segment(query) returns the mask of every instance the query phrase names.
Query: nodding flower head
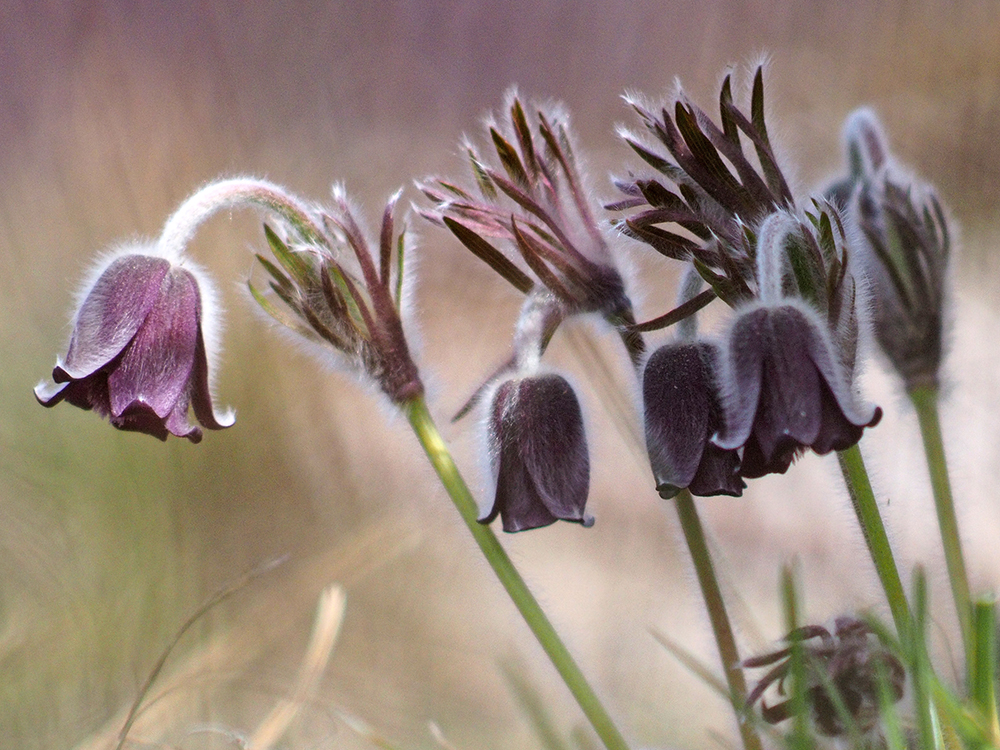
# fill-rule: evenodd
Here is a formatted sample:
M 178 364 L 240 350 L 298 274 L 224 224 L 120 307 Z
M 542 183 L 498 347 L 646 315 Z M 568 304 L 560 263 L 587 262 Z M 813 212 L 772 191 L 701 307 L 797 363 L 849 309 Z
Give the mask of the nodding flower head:
M 509 125 L 496 124 L 488 127 L 498 166 L 480 157 L 471 145 L 466 147 L 479 194 L 445 180 L 428 181 L 419 187 L 434 206 L 422 213 L 429 221 L 447 227 L 463 244 L 525 295 L 540 285 L 564 307 L 565 314 L 596 313 L 617 328 L 634 362 L 638 362 L 642 351 L 642 338 L 626 329 L 634 322 L 632 306 L 605 238 L 594 217 L 573 152 L 564 114 L 556 107 L 538 107 L 534 113 L 527 113 L 515 95 L 509 106 Z M 506 242 L 527 269 L 493 244 L 494 239 Z
M 850 114 L 843 128 L 850 174 L 828 189 L 828 194 L 845 205 L 848 217 L 860 228 L 859 259 L 865 269 L 872 293 L 872 323 L 879 345 L 909 390 L 923 386 L 937 389 L 942 352 L 943 305 L 951 241 L 946 215 L 933 189 L 909 175 L 897 165 L 890 152 L 879 121 L 872 110 L 863 108 Z
M 722 380 L 726 416 L 725 427 L 713 440 L 721 449 L 743 448 L 741 475 L 749 478 L 785 472 L 796 455 L 809 448 L 821 454 L 850 447 L 859 441 L 864 427 L 873 426 L 881 419 L 881 409 L 857 405 L 852 390 L 856 324 L 852 278 L 832 241 L 831 224 L 815 219 L 821 233 L 818 239 L 800 222 L 784 212 L 770 216 L 758 230 L 757 260 L 760 300 L 739 310 L 728 337 L 728 354 Z
M 740 457 L 737 449 L 722 449 L 710 441 L 712 436 L 722 428 L 724 416 L 718 393 L 717 375 L 722 354 L 718 346 L 708 341 L 683 340 L 662 346 L 650 356 L 643 373 L 643 394 L 647 448 L 658 491 L 663 499 L 674 497 L 682 488 L 688 488 L 692 494 L 701 496 L 716 495 L 740 496 L 745 486 L 739 475 Z
M 316 211 L 315 222 L 305 230 L 295 223 L 282 221 L 277 232 L 266 226 L 265 231 L 276 264 L 259 254 L 258 260 L 271 277 L 270 290 L 285 306 L 276 305 L 274 300 L 251 284 L 250 292 L 268 314 L 306 339 L 333 349 L 350 370 L 377 384 L 394 404 L 401 405 L 423 393 L 419 372 L 410 354 L 401 319 L 404 246 L 403 232 L 396 236 L 393 217 L 399 194 L 392 196 L 383 213 L 377 258 L 374 256 L 345 195 L 338 189 L 334 191 L 335 206 L 331 212 Z
M 82 296 L 66 357 L 53 369 L 53 385 L 40 384 L 34 391 L 40 403 L 50 407 L 64 401 L 86 410 L 94 410 L 118 429 L 147 433 L 164 441 L 169 433 L 198 443 L 203 431 L 188 422 L 189 405 L 202 428 L 219 429 L 232 425 L 235 418 L 230 414 L 216 415 L 209 386 L 209 357 L 202 325 L 214 323 L 213 295 L 204 278 L 183 261 L 174 262 L 154 254 L 155 248 L 134 247 L 108 258 Z
M 499 514 L 505 532 L 513 532 L 547 526 L 560 519 L 591 526 L 594 519 L 584 511 L 589 489 L 590 465 L 582 415 L 578 400 L 570 384 L 562 376 L 550 374 L 508 379 L 497 385 L 490 406 L 487 425 L 489 450 L 496 487 L 494 500 L 490 510 L 479 521 L 490 524 Z
M 859 441 L 864 427 L 877 425 L 882 411 L 876 407 L 864 409 L 856 404 L 848 381 L 829 340 L 814 312 L 799 303 L 790 302 L 774 306 L 755 306 L 739 315 L 730 332 L 725 384 L 726 420 L 724 430 L 713 440 L 722 449 L 744 448 L 741 471 L 743 477 L 752 478 L 771 473 L 784 473 L 797 455 L 810 447 L 819 454 L 848 448 Z
M 906 677 L 905 670 L 899 659 L 880 643 L 868 625 L 855 617 L 838 617 L 832 633 L 821 625 L 799 627 L 785 638 L 786 643 L 802 643 L 805 684 L 791 689 L 801 689 L 805 697 L 805 707 L 809 710 L 819 732 L 828 737 L 843 737 L 852 732 L 866 733 L 876 728 L 881 713 L 883 681 L 893 701 L 897 702 L 903 697 Z M 760 700 L 763 719 L 770 724 L 777 724 L 791 717 L 795 702 L 792 698 L 784 699 L 788 693 L 787 680 L 792 676 L 791 663 L 792 645 L 771 653 L 745 660 L 741 665 L 745 668 L 760 668 L 774 665 L 752 690 L 747 699 L 748 707 Z M 781 702 L 768 706 L 763 695 L 771 686 L 776 686 Z M 846 718 L 837 707 L 838 701 L 846 711 Z M 839 702 L 831 693 L 835 689 Z

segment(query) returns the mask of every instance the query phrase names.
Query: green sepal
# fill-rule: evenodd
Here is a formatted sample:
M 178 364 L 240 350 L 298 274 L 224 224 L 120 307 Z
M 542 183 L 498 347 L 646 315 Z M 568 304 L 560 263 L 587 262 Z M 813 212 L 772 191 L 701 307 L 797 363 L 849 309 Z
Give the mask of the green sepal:
M 280 264 L 287 272 L 296 285 L 308 287 L 315 280 L 315 270 L 307 260 L 299 253 L 292 251 L 278 235 L 265 222 L 264 231 L 268 244 L 273 254 Z
M 524 189 L 530 189 L 528 176 L 521 161 L 516 149 L 494 128 L 490 128 L 490 134 L 499 159 L 509 177 Z

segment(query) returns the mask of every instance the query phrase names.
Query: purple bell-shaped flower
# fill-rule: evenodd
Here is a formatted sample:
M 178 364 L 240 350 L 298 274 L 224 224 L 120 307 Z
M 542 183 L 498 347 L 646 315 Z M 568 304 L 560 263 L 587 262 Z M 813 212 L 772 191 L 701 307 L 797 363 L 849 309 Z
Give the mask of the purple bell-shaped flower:
M 561 375 L 549 374 L 506 380 L 497 387 L 491 405 L 487 426 L 490 454 L 496 485 L 495 499 L 489 512 L 479 520 L 489 524 L 499 515 L 507 533 L 547 526 L 560 519 L 592 526 L 593 518 L 584 512 L 589 488 L 590 467 L 582 414 L 578 400 L 570 384 Z
M 755 306 L 743 312 L 734 324 L 729 337 L 726 395 L 726 427 L 713 441 L 722 449 L 744 448 L 741 471 L 742 477 L 753 478 L 770 473 L 784 473 L 797 455 L 809 448 L 820 454 L 846 449 L 859 441 L 864 427 L 877 425 L 883 412 L 877 407 L 862 408 L 856 404 L 843 368 L 814 313 L 801 303 L 788 300 L 781 304 Z
M 188 421 L 189 406 L 202 427 L 219 430 L 234 423 L 233 414 L 218 415 L 213 408 L 209 384 L 209 364 L 203 327 L 205 298 L 198 277 L 186 268 L 161 257 L 144 254 L 139 247 L 133 252 L 112 257 L 82 298 L 66 357 L 53 370 L 54 385 L 42 383 L 35 390 L 36 399 L 47 408 L 64 401 L 86 410 L 94 410 L 118 429 L 147 433 L 165 441 L 169 433 L 198 443 L 203 431 Z

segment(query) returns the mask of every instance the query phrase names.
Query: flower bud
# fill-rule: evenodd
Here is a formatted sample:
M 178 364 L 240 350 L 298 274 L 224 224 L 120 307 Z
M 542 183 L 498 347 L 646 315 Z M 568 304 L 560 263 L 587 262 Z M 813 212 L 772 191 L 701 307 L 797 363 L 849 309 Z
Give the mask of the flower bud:
M 198 443 L 203 435 L 200 429 L 188 422 L 189 405 L 203 428 L 219 429 L 233 425 L 233 414 L 215 415 L 210 391 L 208 356 L 202 328 L 205 298 L 198 277 L 191 271 L 164 258 L 142 253 L 142 247 L 135 252 L 111 257 L 82 298 L 65 361 L 58 361 L 52 376 L 56 387 L 42 383 L 35 390 L 36 399 L 47 408 L 63 401 L 104 416 L 118 429 L 147 433 L 164 441 L 169 433 Z
M 490 523 L 500 514 L 505 532 L 513 532 L 547 526 L 560 519 L 592 526 L 594 518 L 585 513 L 590 474 L 589 459 L 580 404 L 570 384 L 562 376 L 550 374 L 506 380 L 498 386 L 493 398 L 487 424 L 488 440 L 496 491 L 492 508 L 479 522 Z
M 851 185 L 853 190 L 847 203 L 848 215 L 858 226 L 862 240 L 858 256 L 866 271 L 872 294 L 872 322 L 879 345 L 910 391 L 922 385 L 937 389 L 942 350 L 942 333 L 945 281 L 950 250 L 950 233 L 945 213 L 933 190 L 904 173 L 891 157 L 878 119 L 870 109 L 860 109 L 849 115 L 844 134 L 852 176 L 829 189 L 845 193 L 844 185 Z

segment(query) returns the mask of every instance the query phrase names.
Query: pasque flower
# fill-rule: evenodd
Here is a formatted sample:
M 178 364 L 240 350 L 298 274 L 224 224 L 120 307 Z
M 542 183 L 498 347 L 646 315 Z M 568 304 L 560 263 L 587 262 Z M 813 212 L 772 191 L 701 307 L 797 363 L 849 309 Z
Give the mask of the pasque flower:
M 40 403 L 50 407 L 63 401 L 107 417 L 115 428 L 146 433 L 165 441 L 169 433 L 198 443 L 202 436 L 201 429 L 187 421 L 190 406 L 202 428 L 219 429 L 232 425 L 232 414 L 216 415 L 209 387 L 209 363 L 203 327 L 206 299 L 198 276 L 187 268 L 141 248 L 110 258 L 84 296 L 77 313 L 67 355 L 53 370 L 54 385 L 40 384 L 34 391 Z
M 490 524 L 499 515 L 506 533 L 548 526 L 559 519 L 591 526 L 594 519 L 584 512 L 589 488 L 590 465 L 581 410 L 577 397 L 566 379 L 554 373 L 508 379 L 498 385 L 491 401 L 487 429 L 489 448 L 496 489 L 492 507 L 479 521 Z
M 643 397 L 647 448 L 658 492 L 665 499 L 673 497 L 685 487 L 698 496 L 721 495 L 740 496 L 745 486 L 740 477 L 740 457 L 737 449 L 722 449 L 710 441 L 712 436 L 722 428 L 724 416 L 718 393 L 717 375 L 722 354 L 718 346 L 706 340 L 682 340 L 661 346 L 649 358 L 643 371 Z
M 722 389 L 726 416 L 724 428 L 713 440 L 722 449 L 743 448 L 741 475 L 748 478 L 786 471 L 796 455 L 809 448 L 820 454 L 850 447 L 859 441 L 864 427 L 876 425 L 882 414 L 878 407 L 865 408 L 856 403 L 851 388 L 856 338 L 854 289 L 849 272 L 837 258 L 823 258 L 819 249 L 809 253 L 811 246 L 830 245 L 830 241 L 817 241 L 803 224 L 789 214 L 780 211 L 767 219 L 758 230 L 757 260 L 760 301 L 741 308 L 729 334 Z M 789 253 L 794 253 L 804 267 L 814 257 L 813 272 L 801 271 L 791 281 L 785 273 Z M 791 282 L 812 301 L 785 293 Z M 828 313 L 824 321 L 815 306 L 822 302 Z
M 723 450 L 744 447 L 741 475 L 750 479 L 769 473 L 784 473 L 797 454 L 810 447 L 819 454 L 846 449 L 859 441 L 864 427 L 877 425 L 882 411 L 875 406 L 866 410 L 856 405 L 841 365 L 836 359 L 832 346 L 813 312 L 800 303 L 790 301 L 776 306 L 763 305 L 744 311 L 735 322 L 730 333 L 728 352 L 726 427 L 714 440 Z

